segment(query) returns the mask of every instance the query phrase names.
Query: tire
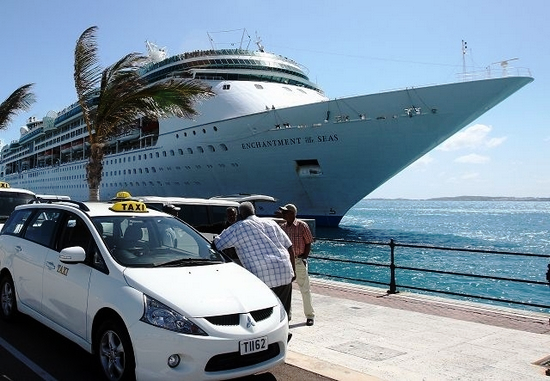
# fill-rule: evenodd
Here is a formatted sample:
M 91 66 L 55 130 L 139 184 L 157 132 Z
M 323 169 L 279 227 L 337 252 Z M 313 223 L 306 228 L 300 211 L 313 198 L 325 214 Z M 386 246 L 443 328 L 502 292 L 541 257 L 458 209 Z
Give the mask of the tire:
M 124 381 L 135 380 L 135 362 L 133 348 L 127 331 L 123 324 L 115 320 L 107 320 L 100 325 L 97 333 L 94 351 L 100 369 L 106 380 L 113 381 Z
M 6 321 L 11 321 L 15 320 L 17 313 L 17 306 L 15 290 L 14 284 L 12 279 L 10 275 L 4 275 L 0 280 L 0 318 Z

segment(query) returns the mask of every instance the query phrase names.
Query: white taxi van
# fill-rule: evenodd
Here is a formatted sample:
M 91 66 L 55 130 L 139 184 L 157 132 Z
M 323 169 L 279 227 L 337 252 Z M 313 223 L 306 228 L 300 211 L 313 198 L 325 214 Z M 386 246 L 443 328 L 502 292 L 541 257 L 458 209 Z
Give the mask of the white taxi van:
M 133 201 L 110 203 L 82 203 L 74 201 L 62 201 L 17 206 L 6 222 L 0 235 L 0 317 L 8 321 L 15 319 L 18 313 L 29 315 L 94 354 L 107 380 L 145 379 L 180 380 L 221 380 L 245 376 L 264 371 L 284 361 L 287 347 L 288 325 L 286 313 L 274 293 L 259 279 L 212 248 L 207 240 L 191 227 L 173 216 L 147 208 L 144 203 Z
M 26 204 L 30 202 L 36 198 L 36 195 L 32 192 L 28 190 L 19 188 L 12 188 L 9 183 L 0 181 L 0 229 L 3 224 L 8 218 L 15 207 L 22 204 Z

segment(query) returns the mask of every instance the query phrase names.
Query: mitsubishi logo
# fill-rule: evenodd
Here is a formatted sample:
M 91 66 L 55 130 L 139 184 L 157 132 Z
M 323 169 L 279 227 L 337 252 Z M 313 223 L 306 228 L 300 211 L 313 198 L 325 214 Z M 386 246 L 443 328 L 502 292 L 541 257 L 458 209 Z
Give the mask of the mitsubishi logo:
M 255 326 L 255 324 L 253 320 L 250 316 L 249 314 L 247 317 L 247 321 L 246 328 L 248 329 Z

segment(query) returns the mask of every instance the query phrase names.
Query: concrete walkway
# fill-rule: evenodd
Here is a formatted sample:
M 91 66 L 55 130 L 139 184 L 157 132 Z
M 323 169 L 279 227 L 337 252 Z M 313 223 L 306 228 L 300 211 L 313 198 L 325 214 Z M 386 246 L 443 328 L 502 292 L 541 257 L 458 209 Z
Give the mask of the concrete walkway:
M 550 365 L 550 332 L 549 315 L 440 298 L 423 296 L 404 292 L 389 296 L 380 289 L 312 279 L 313 304 L 316 311 L 315 326 L 306 327 L 301 302 L 301 295 L 296 285 L 293 292 L 291 330 L 293 337 L 289 344 L 287 363 L 336 380 L 346 381 L 379 380 L 408 380 L 436 381 L 447 380 L 550 381 L 545 372 Z

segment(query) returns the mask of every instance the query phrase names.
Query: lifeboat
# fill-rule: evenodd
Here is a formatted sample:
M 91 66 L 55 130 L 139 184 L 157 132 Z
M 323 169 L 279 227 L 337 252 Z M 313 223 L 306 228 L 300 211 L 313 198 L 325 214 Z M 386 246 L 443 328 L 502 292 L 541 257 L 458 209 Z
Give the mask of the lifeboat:
M 66 143 L 61 146 L 61 152 L 62 154 L 66 154 L 70 152 L 71 150 L 71 143 Z
M 81 151 L 83 149 L 83 145 L 82 141 L 77 141 L 79 142 L 73 142 L 71 147 L 72 151 Z

